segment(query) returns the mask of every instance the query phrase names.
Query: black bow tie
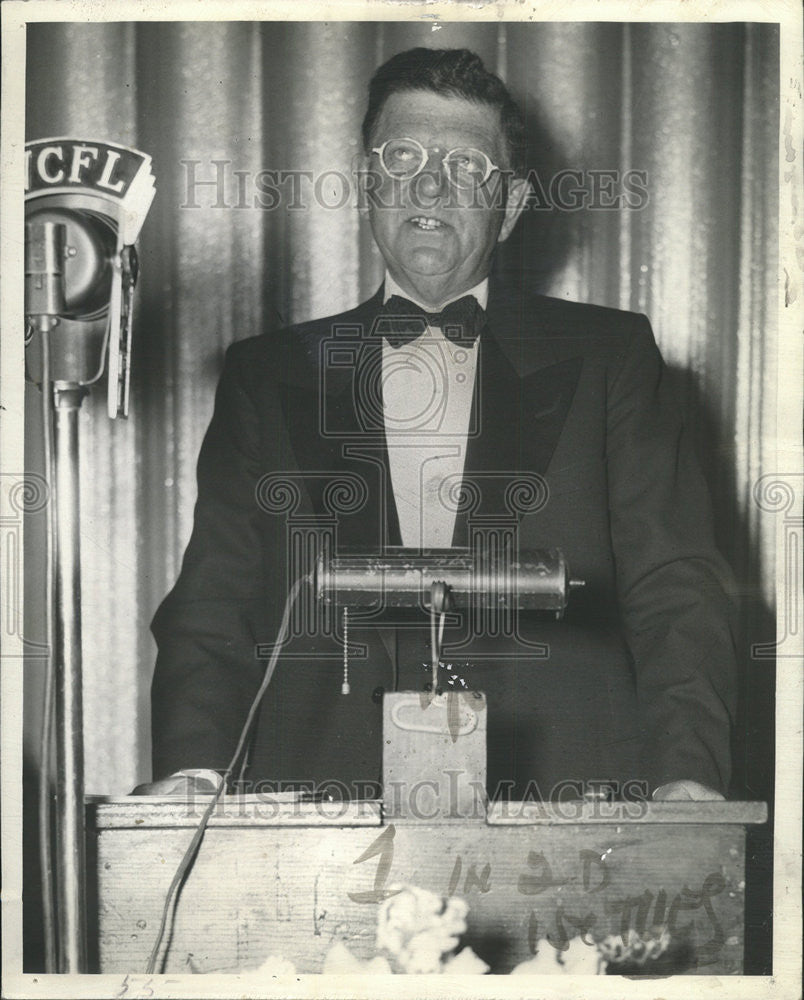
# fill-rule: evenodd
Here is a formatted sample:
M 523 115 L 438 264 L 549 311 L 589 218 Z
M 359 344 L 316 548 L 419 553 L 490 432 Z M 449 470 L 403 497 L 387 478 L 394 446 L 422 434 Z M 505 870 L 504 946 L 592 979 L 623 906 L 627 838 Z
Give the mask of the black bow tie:
M 485 323 L 485 312 L 473 295 L 466 295 L 448 304 L 439 312 L 429 312 L 410 300 L 393 294 L 384 305 L 380 316 L 379 331 L 388 341 L 392 347 L 397 348 L 418 339 L 425 331 L 427 325 L 439 327 L 451 342 L 471 347 Z

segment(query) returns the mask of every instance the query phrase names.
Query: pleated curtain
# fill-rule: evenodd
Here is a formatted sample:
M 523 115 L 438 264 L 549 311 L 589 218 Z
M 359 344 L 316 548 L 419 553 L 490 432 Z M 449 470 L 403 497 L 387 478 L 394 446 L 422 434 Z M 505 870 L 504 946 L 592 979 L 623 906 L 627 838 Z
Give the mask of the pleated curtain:
M 734 24 L 274 22 L 186 23 L 35 24 L 28 28 L 26 137 L 71 136 L 129 144 L 152 155 L 158 193 L 140 238 L 131 413 L 127 421 L 106 418 L 104 392 L 96 389 L 81 412 L 81 461 L 86 785 L 88 791 L 121 794 L 149 776 L 149 687 L 155 652 L 148 622 L 178 573 L 192 523 L 197 459 L 225 349 L 232 342 L 272 328 L 346 309 L 372 293 L 382 278 L 382 263 L 349 192 L 369 76 L 386 57 L 415 45 L 473 48 L 508 83 L 528 119 L 528 159 L 548 198 L 536 199 L 496 264 L 502 276 L 524 266 L 534 287 L 547 294 L 647 313 L 674 378 L 712 491 L 720 546 L 736 570 L 744 603 L 741 647 L 744 700 L 736 741 L 737 775 L 751 797 L 767 798 L 770 777 L 772 661 L 751 659 L 751 643 L 773 641 L 774 518 L 754 501 L 755 483 L 773 470 L 777 367 L 778 33 L 773 25 Z M 550 181 L 563 171 L 580 171 L 587 189 L 593 171 L 645 178 L 636 208 L 550 204 Z M 35 641 L 41 633 L 41 519 L 32 515 L 29 526 L 26 637 Z M 42 667 L 34 658 L 26 671 L 26 758 L 35 764 Z M 36 390 L 29 390 L 26 468 L 35 469 L 40 453 Z M 280 204 L 270 208 L 270 184 L 280 191 Z

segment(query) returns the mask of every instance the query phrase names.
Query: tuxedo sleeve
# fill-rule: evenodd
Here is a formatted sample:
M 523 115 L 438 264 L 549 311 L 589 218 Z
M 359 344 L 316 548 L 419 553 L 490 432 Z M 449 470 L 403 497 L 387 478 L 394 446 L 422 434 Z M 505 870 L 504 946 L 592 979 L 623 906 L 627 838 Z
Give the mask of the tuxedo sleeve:
M 260 471 L 259 430 L 256 408 L 248 390 L 248 364 L 240 343 L 229 348 L 216 395 L 214 413 L 201 448 L 197 470 L 198 492 L 193 529 L 177 583 L 158 609 L 151 627 L 159 648 L 152 686 L 153 772 L 156 779 L 184 768 L 224 769 L 228 765 L 264 668 L 256 655 L 256 646 L 265 635 L 265 594 L 256 491 Z
M 725 793 L 730 778 L 730 734 L 736 700 L 736 665 L 734 588 L 730 570 L 714 544 L 711 508 L 706 486 L 668 382 L 667 372 L 646 319 L 639 317 L 622 360 L 611 377 L 608 389 L 607 459 L 611 533 L 616 566 L 618 593 L 626 636 L 633 657 L 642 728 L 645 735 L 646 766 L 652 788 L 676 779 L 692 779 Z

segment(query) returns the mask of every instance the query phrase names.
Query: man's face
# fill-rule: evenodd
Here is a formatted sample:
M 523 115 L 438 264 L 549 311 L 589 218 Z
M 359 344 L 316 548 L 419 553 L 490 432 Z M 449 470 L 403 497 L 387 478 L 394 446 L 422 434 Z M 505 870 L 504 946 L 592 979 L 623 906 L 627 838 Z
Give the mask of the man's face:
M 456 147 L 473 147 L 483 152 L 503 171 L 509 167 L 507 146 L 496 108 L 430 92 L 411 91 L 392 94 L 383 106 L 372 137 L 372 147 L 377 148 L 390 139 L 413 138 L 430 152 L 424 170 L 410 181 L 390 178 L 382 169 L 375 153 L 368 158 L 373 190 L 368 209 L 374 238 L 394 279 L 405 291 L 434 307 L 472 287 L 488 275 L 495 245 L 509 236 L 524 203 L 526 181 L 505 181 L 498 170 L 492 173 L 481 192 L 454 187 L 448 180 L 440 158 Z

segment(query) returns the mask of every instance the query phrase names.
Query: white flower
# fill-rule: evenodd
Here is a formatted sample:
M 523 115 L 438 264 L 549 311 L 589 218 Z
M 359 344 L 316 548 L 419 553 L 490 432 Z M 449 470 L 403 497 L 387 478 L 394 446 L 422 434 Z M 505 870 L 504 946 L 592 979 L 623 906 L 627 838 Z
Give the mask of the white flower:
M 467 904 L 459 898 L 446 899 L 433 893 L 414 886 L 407 886 L 383 903 L 378 914 L 377 947 L 390 953 L 405 973 L 426 974 L 441 972 L 442 957 L 456 950 L 461 935 L 466 931 Z
M 290 961 L 280 956 L 271 955 L 254 971 L 259 974 L 276 978 L 286 976 L 295 976 L 296 972 L 294 964 Z
M 584 942 L 580 937 L 575 937 L 569 943 L 568 949 L 562 952 L 557 950 L 547 941 L 540 942 L 539 950 L 534 957 L 519 964 L 513 969 L 511 974 L 542 975 L 562 974 L 585 975 L 597 975 L 603 972 L 606 964 L 595 946 Z
M 322 973 L 326 975 L 335 974 L 372 974 L 376 975 L 391 974 L 392 970 L 386 958 L 378 956 L 368 961 L 362 961 L 354 956 L 342 942 L 336 942 L 329 950 L 325 958 Z
M 489 970 L 490 966 L 478 957 L 470 947 L 465 947 L 459 952 L 453 956 L 448 957 L 444 963 L 442 971 L 446 974 L 486 974 Z

